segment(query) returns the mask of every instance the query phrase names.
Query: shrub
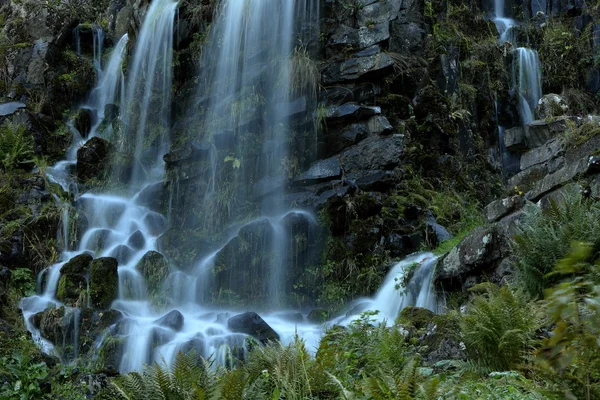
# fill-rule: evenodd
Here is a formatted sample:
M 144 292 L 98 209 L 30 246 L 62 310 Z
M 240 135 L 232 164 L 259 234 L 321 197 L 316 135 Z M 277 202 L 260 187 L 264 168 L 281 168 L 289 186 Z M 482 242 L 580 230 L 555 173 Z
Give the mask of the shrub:
M 490 283 L 476 285 L 472 290 L 483 289 L 483 294 L 474 297 L 461 321 L 461 330 L 469 359 L 465 365 L 466 369 L 478 372 L 508 371 L 519 367 L 532 347 L 533 341 L 533 333 L 538 325 L 535 310 L 531 304 L 527 303 L 525 296 L 515 292 L 506 286 L 499 288 Z
M 548 209 L 543 210 L 532 204 L 525 206 L 525 218 L 520 225 L 512 246 L 517 262 L 518 281 L 532 297 L 541 297 L 543 289 L 552 283 L 552 276 L 547 276 L 552 270 L 557 261 L 564 257 L 568 252 L 572 241 L 588 241 L 597 249 L 600 245 L 600 209 L 595 201 L 584 199 L 580 193 L 571 189 L 563 195 L 563 201 L 557 202 L 551 201 Z
M 33 138 L 27 133 L 24 125 L 16 124 L 8 122 L 0 126 L 0 162 L 4 170 L 10 170 L 29 160 L 33 154 Z

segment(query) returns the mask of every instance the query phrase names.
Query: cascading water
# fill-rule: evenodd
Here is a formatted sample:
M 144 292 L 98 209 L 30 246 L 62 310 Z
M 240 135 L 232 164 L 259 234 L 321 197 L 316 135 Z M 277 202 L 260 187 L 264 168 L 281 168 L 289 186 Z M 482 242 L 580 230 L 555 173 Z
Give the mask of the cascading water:
M 542 96 L 541 81 L 541 66 L 537 51 L 519 46 L 515 51 L 515 58 L 513 76 L 513 85 L 517 90 L 519 98 L 519 112 L 522 124 L 525 125 L 531 122 L 535 119 L 534 111 L 537 104 Z
M 512 74 L 513 78 L 512 86 L 518 99 L 520 123 L 524 127 L 535 119 L 535 107 L 542 96 L 541 81 L 541 65 L 537 51 L 523 47 L 518 47 L 513 50 Z M 516 46 L 518 38 L 518 22 L 506 16 L 506 9 L 505 0 L 494 0 L 494 12 L 495 16 L 493 20 L 497 28 L 501 42 L 506 43 L 510 46 Z M 504 134 L 506 127 L 498 125 L 499 147 L 505 177 L 510 173 L 518 172 L 519 156 L 511 153 L 504 145 Z M 499 110 L 495 109 L 498 117 Z
M 21 305 L 28 328 L 49 353 L 53 348 L 32 325 L 30 317 L 50 306 L 62 306 L 56 296 L 62 266 L 74 256 L 89 252 L 96 257 L 115 257 L 118 261 L 118 295 L 111 307 L 121 312 L 124 318 L 98 337 L 94 349 L 99 350 L 105 337 L 116 337 L 122 345 L 119 372 L 139 370 L 146 364 L 164 359 L 169 364 L 178 352 L 194 348 L 204 356 L 213 355 L 218 363 L 227 364 L 244 351 L 247 335 L 230 330 L 227 321 L 237 310 L 224 310 L 212 303 L 217 278 L 234 290 L 256 290 L 273 309 L 279 309 L 284 300 L 290 249 L 294 243 L 294 221 L 305 220 L 312 226 L 316 225 L 315 217 L 306 211 L 293 209 L 285 202 L 282 182 L 289 177 L 284 165 L 290 154 L 292 123 L 298 108 L 309 114 L 314 101 L 308 84 L 295 76 L 295 59 L 308 31 L 315 35 L 309 24 L 318 21 L 318 1 L 224 0 L 211 33 L 212 43 L 205 52 L 202 76 L 197 125 L 209 165 L 206 189 L 202 202 L 204 231 L 221 238 L 223 245 L 213 249 L 191 268 L 169 266 L 151 261 L 150 270 L 139 267 L 149 260 L 164 260 L 158 252 L 157 239 L 169 225 L 163 216 L 147 208 L 141 198 L 146 188 L 163 180 L 164 167 L 162 158 L 170 142 L 171 65 L 173 38 L 173 22 L 177 4 L 172 0 L 155 0 L 151 4 L 139 33 L 127 79 L 123 79 L 121 70 L 127 35 L 117 43 L 105 68 L 99 70 L 97 84 L 85 106 L 94 116 L 90 136 L 103 135 L 135 161 L 129 181 L 130 197 L 107 193 L 86 193 L 77 198 L 80 209 L 87 217 L 88 226 L 75 251 L 65 246 L 60 261 L 40 276 L 40 295 L 24 299 Z M 411 256 L 394 266 L 382 287 L 373 298 L 359 300 L 346 314 L 328 323 L 349 324 L 361 310 L 380 310 L 379 319 L 392 321 L 403 307 L 413 305 L 436 310 L 437 304 L 432 286 L 435 256 L 427 253 Z M 232 272 L 225 278 L 215 275 L 213 269 L 221 251 L 241 237 L 249 225 L 263 226 L 269 261 L 264 273 L 264 287 L 257 288 L 241 274 Z M 298 335 L 305 339 L 309 349 L 316 349 L 324 327 L 297 318 L 298 312 L 280 311 L 261 314 L 285 344 Z M 74 144 L 65 161 L 56 165 L 48 175 L 66 189 L 77 190 L 69 172 L 83 139 L 74 129 Z M 239 203 L 258 202 L 258 218 L 245 219 L 243 207 L 231 209 L 225 216 L 218 207 L 219 195 L 225 190 L 235 194 Z M 100 130 L 106 106 L 120 102 L 120 129 L 113 131 L 105 126 Z M 72 341 L 77 342 L 79 335 L 80 311 L 69 307 L 73 328 Z M 268 194 L 256 201 L 247 182 L 262 182 Z M 415 263 L 419 264 L 405 289 L 398 293 L 398 281 Z M 176 184 L 171 186 L 170 204 L 179 197 Z M 167 274 L 163 282 L 156 286 L 151 276 Z M 94 59 L 101 53 L 100 40 L 95 41 Z

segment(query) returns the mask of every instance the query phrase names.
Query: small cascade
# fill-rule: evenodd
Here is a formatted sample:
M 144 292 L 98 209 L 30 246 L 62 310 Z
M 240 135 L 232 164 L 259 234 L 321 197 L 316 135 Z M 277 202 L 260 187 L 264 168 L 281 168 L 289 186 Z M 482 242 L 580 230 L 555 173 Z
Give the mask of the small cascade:
M 499 33 L 501 42 L 514 42 L 513 28 L 518 25 L 516 21 L 512 18 L 506 17 L 506 9 L 505 0 L 494 0 L 494 16 L 493 20 Z
M 541 81 L 541 65 L 537 51 L 519 46 L 515 51 L 515 57 L 513 65 L 513 85 L 516 89 L 519 99 L 519 112 L 521 119 L 521 123 L 525 125 L 531 122 L 536 118 L 534 112 L 538 102 L 542 96 Z
M 51 181 L 60 184 L 65 191 L 77 192 L 77 186 L 72 179 L 73 171 L 76 164 L 77 150 L 84 144 L 87 139 L 100 134 L 99 128 L 104 119 L 106 106 L 117 103 L 122 92 L 123 76 L 122 65 L 128 40 L 127 33 L 116 44 L 105 67 L 98 69 L 95 87 L 91 92 L 87 102 L 80 107 L 90 111 L 92 116 L 92 126 L 89 134 L 85 138 L 69 121 L 68 125 L 73 135 L 72 145 L 67 151 L 66 158 L 55 165 L 47 169 L 47 175 Z M 94 54 L 101 54 L 103 41 L 97 40 L 93 43 L 99 47 L 94 49 Z M 110 123 L 108 129 L 104 134 L 110 135 Z

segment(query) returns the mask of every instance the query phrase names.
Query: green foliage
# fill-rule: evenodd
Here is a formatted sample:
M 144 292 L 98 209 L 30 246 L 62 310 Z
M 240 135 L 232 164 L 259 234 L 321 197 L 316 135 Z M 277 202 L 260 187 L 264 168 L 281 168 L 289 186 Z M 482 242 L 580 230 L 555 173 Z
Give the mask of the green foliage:
M 518 281 L 532 297 L 541 297 L 543 289 L 553 282 L 553 276 L 549 274 L 558 260 L 564 257 L 568 252 L 572 241 L 585 241 L 593 243 L 596 249 L 600 244 L 600 209 L 595 201 L 584 199 L 578 191 L 574 190 L 566 191 L 562 202 L 550 201 L 549 207 L 543 210 L 532 204 L 526 205 L 524 218 L 519 227 L 512 246 L 517 262 Z
M 316 99 L 321 77 L 319 69 L 315 61 L 310 56 L 306 48 L 296 48 L 291 56 L 290 65 L 291 63 L 290 72 L 291 92 L 296 96 L 305 95 L 312 99 Z M 285 68 L 283 70 L 287 72 Z
M 23 125 L 17 124 L 10 122 L 6 122 L 0 126 L 0 162 L 4 170 L 7 171 L 17 167 L 21 164 L 29 161 L 33 154 L 33 137 L 26 132 L 26 127 Z
M 26 268 L 18 268 L 13 271 L 11 276 L 12 284 L 18 295 L 22 297 L 26 296 L 30 296 L 34 294 L 36 289 L 36 283 L 35 279 L 31 270 Z
M 567 256 L 558 262 L 549 276 L 559 277 L 562 281 L 545 292 L 546 325 L 553 332 L 543 343 L 543 347 L 539 353 L 551 367 L 563 374 L 578 397 L 589 399 L 600 397 L 600 344 L 598 340 L 600 333 L 600 261 L 592 243 L 573 242 Z
M 565 134 L 563 138 L 564 143 L 569 147 L 576 147 L 581 145 L 590 139 L 600 134 L 600 124 L 592 119 L 588 119 L 580 125 L 578 127 L 573 121 L 567 121 L 568 129 Z
M 525 359 L 533 344 L 533 332 L 538 326 L 535 309 L 528 303 L 523 295 L 513 292 L 507 285 L 499 288 L 492 284 L 480 284 L 471 290 L 483 289 L 484 293 L 475 297 L 470 303 L 466 312 L 461 321 L 461 328 L 469 359 L 463 367 L 479 372 L 505 371 L 518 368 Z

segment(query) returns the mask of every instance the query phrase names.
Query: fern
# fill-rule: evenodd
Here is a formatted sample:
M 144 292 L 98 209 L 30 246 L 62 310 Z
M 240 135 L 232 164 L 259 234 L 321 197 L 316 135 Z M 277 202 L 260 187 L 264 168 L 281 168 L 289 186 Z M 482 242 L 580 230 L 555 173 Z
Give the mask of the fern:
M 0 126 L 0 162 L 5 170 L 10 170 L 31 159 L 33 152 L 33 137 L 27 133 L 24 125 L 7 122 Z

